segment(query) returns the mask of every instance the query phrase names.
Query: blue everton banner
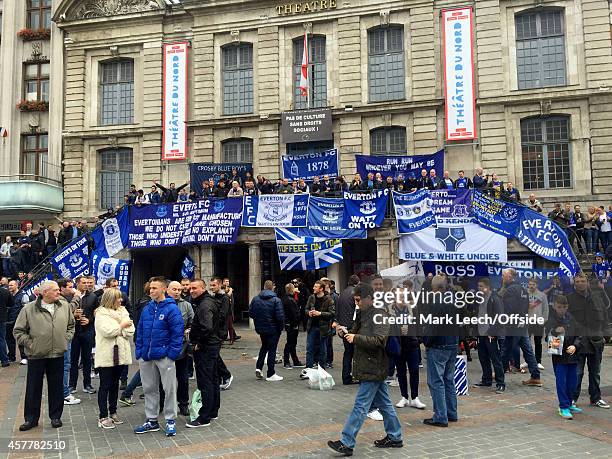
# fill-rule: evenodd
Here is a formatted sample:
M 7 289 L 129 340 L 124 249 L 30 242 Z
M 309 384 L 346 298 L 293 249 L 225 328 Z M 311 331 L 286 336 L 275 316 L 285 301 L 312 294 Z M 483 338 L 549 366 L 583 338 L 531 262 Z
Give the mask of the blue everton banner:
M 34 291 L 37 287 L 38 289 L 42 283 L 49 280 L 52 280 L 53 278 L 52 274 L 49 273 L 39 278 L 34 282 L 29 285 L 23 292 L 27 296 L 29 301 L 34 301 L 36 298 L 36 294 L 35 296 Z
M 56 255 L 51 258 L 51 262 L 54 267 L 59 273 L 61 277 L 73 279 L 81 275 L 89 274 L 89 242 L 87 234 L 79 238 L 72 241 L 60 250 Z
M 189 165 L 190 169 L 190 189 L 196 191 L 200 195 L 202 191 L 202 181 L 211 179 L 212 177 L 216 185 L 223 174 L 228 179 L 232 174 L 232 170 L 236 169 L 238 175 L 244 184 L 247 172 L 252 172 L 253 168 L 251 163 L 192 163 Z M 228 189 L 232 184 L 227 184 Z
M 396 178 L 401 174 L 406 179 L 412 172 L 418 179 L 422 169 L 426 169 L 429 173 L 430 169 L 435 169 L 437 177 L 443 177 L 444 165 L 444 149 L 433 154 L 427 155 L 399 156 L 393 155 L 378 155 L 374 156 L 368 155 L 355 155 L 356 161 L 357 171 L 365 181 L 368 173 L 375 173 L 380 172 L 385 179 L 389 176 Z
M 128 295 L 129 291 L 131 261 L 127 260 L 121 260 L 114 258 L 103 257 L 96 254 L 92 255 L 92 271 L 96 281 L 96 285 L 103 286 L 108 278 L 114 278 L 118 280 L 120 290 Z
M 308 226 L 306 227 L 297 229 L 297 235 L 301 237 L 317 237 L 331 239 L 363 239 L 367 238 L 367 230 L 349 229 L 343 226 L 344 202 L 342 199 L 336 199 L 311 196 L 308 209 Z
M 580 269 L 579 264 L 570 246 L 565 232 L 556 223 L 544 216 L 526 207 L 521 209 L 519 220 L 518 232 L 515 236 L 517 240 L 539 256 L 551 261 L 559 262 L 559 269 L 565 276 L 574 276 Z
M 512 238 L 518 233 L 519 218 L 523 206 L 493 198 L 478 190 L 474 190 L 473 195 L 473 209 L 477 223 L 490 230 L 508 238 Z
M 141 248 L 164 247 L 191 244 L 232 244 L 236 241 L 242 215 L 242 200 L 237 198 L 228 198 L 215 200 L 204 199 L 192 202 L 152 205 L 132 208 L 130 214 L 130 224 L 129 249 Z
M 127 246 L 129 237 L 129 220 L 128 209 L 124 207 L 116 217 L 110 218 L 105 220 L 95 229 L 90 233 L 94 243 L 94 253 L 102 257 L 111 257 Z
M 276 229 L 276 236 L 277 248 L 281 270 L 312 270 L 324 268 L 343 260 L 342 245 L 341 239 L 333 239 L 302 237 L 298 236 L 295 230 L 290 228 L 284 228 L 282 229 Z
M 393 192 L 393 200 L 397 224 L 398 234 L 410 234 L 435 224 L 435 219 L 432 207 L 432 200 L 429 190 L 425 189 L 421 189 L 413 193 L 405 194 Z
M 356 229 L 365 230 L 381 226 L 384 219 L 389 197 L 389 188 L 382 190 L 375 190 L 371 193 L 363 194 L 344 192 L 344 207 L 343 226 L 350 229 Z
M 185 257 L 182 263 L 181 268 L 181 277 L 185 279 L 193 279 L 195 274 L 195 264 L 191 257 L 189 255 L 185 255 Z
M 558 269 L 513 268 L 517 275 L 517 281 L 526 288 L 528 287 L 528 282 L 533 279 L 537 281 L 539 290 L 543 290 L 551 286 L 553 278 L 558 275 Z M 492 265 L 488 264 L 488 275 L 490 279 L 492 288 L 496 289 L 501 288 L 502 282 L 502 273 L 505 267 Z
M 444 274 L 450 277 L 477 278 L 488 276 L 488 267 L 487 263 L 479 262 L 469 263 L 449 262 L 451 263 L 439 262 L 423 262 L 422 264 L 425 275 L 431 274 L 435 275 Z
M 290 180 L 294 180 L 303 179 L 307 181 L 312 181 L 315 176 L 322 177 L 327 174 L 331 179 L 337 177 L 339 172 L 338 163 L 338 152 L 336 148 L 325 152 L 297 155 L 286 155 L 282 156 L 283 170 L 283 177 Z
M 244 196 L 244 209 L 242 221 L 242 226 L 249 227 L 302 227 L 306 226 L 309 200 L 309 195 L 305 194 L 275 195 Z
M 441 224 L 459 225 L 474 222 L 472 207 L 472 190 L 468 189 L 442 189 L 440 190 L 431 190 L 430 193 L 432 200 L 432 206 L 436 219 L 436 223 Z

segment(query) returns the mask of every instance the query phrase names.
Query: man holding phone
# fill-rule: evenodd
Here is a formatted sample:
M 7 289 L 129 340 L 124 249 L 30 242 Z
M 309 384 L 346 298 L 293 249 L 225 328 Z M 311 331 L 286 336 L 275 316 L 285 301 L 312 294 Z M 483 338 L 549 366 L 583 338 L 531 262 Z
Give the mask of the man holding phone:
M 79 357 L 82 363 L 83 379 L 83 392 L 95 395 L 96 391 L 91 384 L 91 378 L 92 360 L 91 356 L 95 341 L 94 312 L 99 304 L 99 297 L 93 292 L 94 288 L 94 276 L 81 276 L 76 279 L 77 285 L 77 290 L 71 303 L 74 311 L 74 316 L 76 324 L 74 337 L 71 346 L 70 391 L 71 395 L 75 393 L 78 379 L 79 365 Z

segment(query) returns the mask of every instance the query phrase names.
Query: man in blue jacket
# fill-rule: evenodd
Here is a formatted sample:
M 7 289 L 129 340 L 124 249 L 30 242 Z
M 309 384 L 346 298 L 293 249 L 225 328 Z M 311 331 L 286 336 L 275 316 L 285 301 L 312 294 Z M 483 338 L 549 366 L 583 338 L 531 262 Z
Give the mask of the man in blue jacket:
M 165 393 L 164 414 L 166 421 L 165 433 L 168 437 L 176 435 L 175 421 L 177 404 L 176 399 L 177 386 L 175 362 L 181 354 L 184 330 L 184 322 L 180 311 L 175 301 L 171 298 L 166 298 L 167 282 L 164 277 L 155 277 L 150 280 L 149 294 L 151 301 L 144 307 L 138 324 L 135 347 L 135 356 L 139 363 L 141 379 L 145 397 L 145 413 L 147 418 L 144 424 L 135 428 L 134 432 L 138 434 L 160 430 L 158 420 L 160 400 L 159 387 L 160 379 Z
M 261 346 L 256 364 L 256 375 L 257 379 L 263 379 L 263 374 L 262 372 L 264 360 L 267 353 L 267 363 L 268 367 L 266 381 L 274 382 L 283 380 L 283 378 L 275 373 L 275 362 L 277 345 L 284 326 L 284 309 L 281 301 L 274 292 L 274 283 L 270 280 L 266 280 L 264 284 L 264 288 L 259 295 L 252 299 L 249 308 L 249 315 L 254 321 L 256 331 L 260 337 L 261 341 Z

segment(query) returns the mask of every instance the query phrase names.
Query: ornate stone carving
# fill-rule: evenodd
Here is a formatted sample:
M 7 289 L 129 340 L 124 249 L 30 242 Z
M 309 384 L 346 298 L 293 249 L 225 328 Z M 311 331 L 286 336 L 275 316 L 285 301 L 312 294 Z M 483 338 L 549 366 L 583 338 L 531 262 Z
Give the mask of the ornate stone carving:
M 118 15 L 156 10 L 160 9 L 159 3 L 154 0 L 84 0 L 73 11 L 70 15 L 70 19 L 88 19 L 113 16 Z

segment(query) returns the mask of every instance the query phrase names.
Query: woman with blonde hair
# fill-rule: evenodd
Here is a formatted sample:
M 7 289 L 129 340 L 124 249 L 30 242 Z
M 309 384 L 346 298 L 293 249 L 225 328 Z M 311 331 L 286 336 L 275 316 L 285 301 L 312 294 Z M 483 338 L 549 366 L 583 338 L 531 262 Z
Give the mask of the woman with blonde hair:
M 115 288 L 107 288 L 103 293 L 100 304 L 96 311 L 95 321 L 96 343 L 95 366 L 99 373 L 100 383 L 98 394 L 99 416 L 98 426 L 105 429 L 113 429 L 118 424 L 124 423 L 117 417 L 117 406 L 120 377 L 124 366 L 132 363 L 131 350 L 129 340 L 134 334 L 135 328 L 127 310 L 122 304 L 122 295 L 120 290 Z

